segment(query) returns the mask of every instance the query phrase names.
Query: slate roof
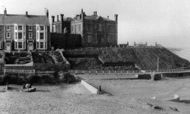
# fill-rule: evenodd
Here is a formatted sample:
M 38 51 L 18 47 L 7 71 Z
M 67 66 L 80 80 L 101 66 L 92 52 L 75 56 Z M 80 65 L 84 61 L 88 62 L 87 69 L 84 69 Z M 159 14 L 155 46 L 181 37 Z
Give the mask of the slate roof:
M 5 14 L 0 14 L 0 24 L 36 24 L 49 25 L 49 19 L 44 15 L 27 15 L 29 16 L 23 15 L 17 15 L 11 14 L 3 15 Z
M 111 20 L 111 19 L 100 16 L 90 15 L 92 16 L 84 16 L 85 19 L 90 20 L 97 20 L 101 18 L 102 19 L 105 21 L 113 21 L 115 20 Z

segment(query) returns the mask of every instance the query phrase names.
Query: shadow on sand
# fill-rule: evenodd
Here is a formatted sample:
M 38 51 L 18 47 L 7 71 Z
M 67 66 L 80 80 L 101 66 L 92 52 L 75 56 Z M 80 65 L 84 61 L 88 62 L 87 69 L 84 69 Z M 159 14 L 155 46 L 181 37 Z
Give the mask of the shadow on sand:
M 190 104 L 190 100 L 171 100 L 169 101 L 180 103 Z

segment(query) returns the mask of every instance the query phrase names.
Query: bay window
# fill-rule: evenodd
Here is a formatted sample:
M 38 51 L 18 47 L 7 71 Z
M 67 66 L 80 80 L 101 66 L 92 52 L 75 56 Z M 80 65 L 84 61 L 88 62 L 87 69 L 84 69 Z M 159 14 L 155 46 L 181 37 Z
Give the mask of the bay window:
M 22 32 L 18 32 L 18 39 L 22 39 L 22 36 L 23 38 Z
M 18 42 L 18 48 L 21 49 L 23 48 L 23 43 L 22 42 Z
M 40 40 L 44 40 L 44 33 L 42 31 L 40 34 Z
M 40 48 L 43 49 L 44 47 L 44 42 L 40 42 Z

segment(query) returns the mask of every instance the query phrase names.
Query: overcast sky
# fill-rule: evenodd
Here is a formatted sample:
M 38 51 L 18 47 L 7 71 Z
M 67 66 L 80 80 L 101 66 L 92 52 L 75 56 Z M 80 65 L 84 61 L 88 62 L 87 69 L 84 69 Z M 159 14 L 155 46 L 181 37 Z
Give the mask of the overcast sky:
M 114 18 L 115 13 L 119 14 L 119 26 L 118 24 L 119 32 L 119 43 L 126 43 L 128 40 L 130 43 L 137 42 L 157 42 L 165 46 L 174 47 L 188 47 L 190 43 L 190 0 L 0 0 L 0 12 L 2 13 L 6 6 L 8 13 L 12 13 L 23 14 L 27 11 L 31 14 L 40 14 L 38 15 L 44 14 L 45 8 L 49 9 L 50 15 L 55 15 L 63 13 L 67 16 L 72 17 L 80 12 L 82 7 L 87 14 L 92 14 L 93 11 L 98 11 L 98 14 L 106 17 L 110 15 L 110 18 Z

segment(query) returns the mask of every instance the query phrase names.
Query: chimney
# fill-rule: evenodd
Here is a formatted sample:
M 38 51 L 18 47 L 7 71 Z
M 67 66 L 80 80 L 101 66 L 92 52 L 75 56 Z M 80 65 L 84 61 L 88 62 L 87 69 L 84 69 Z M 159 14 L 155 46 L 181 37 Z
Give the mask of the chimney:
M 7 15 L 7 11 L 5 7 L 4 14 L 5 15 Z
M 118 22 L 118 14 L 115 14 L 115 21 Z
M 28 16 L 28 12 L 27 10 L 25 15 Z
M 60 14 L 61 18 L 62 23 L 64 20 L 64 14 Z
M 59 15 L 57 15 L 57 23 L 59 20 Z
M 81 19 L 85 18 L 84 17 L 84 13 L 82 8 L 81 10 Z
M 55 16 L 52 16 L 52 23 L 56 22 L 55 21 Z
M 49 18 L 49 12 L 47 8 L 46 13 L 46 17 Z
M 109 16 L 107 16 L 107 19 L 109 19 Z
M 94 11 L 94 16 L 97 16 L 97 11 Z

